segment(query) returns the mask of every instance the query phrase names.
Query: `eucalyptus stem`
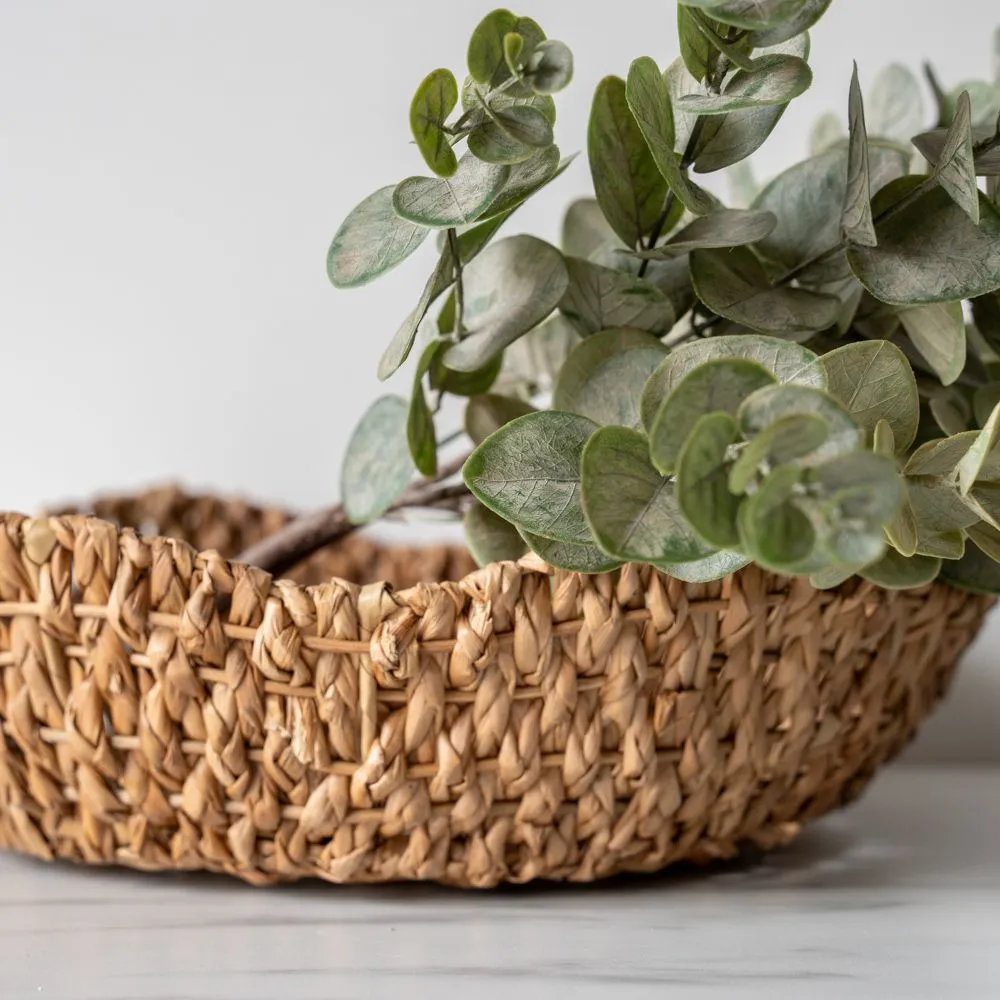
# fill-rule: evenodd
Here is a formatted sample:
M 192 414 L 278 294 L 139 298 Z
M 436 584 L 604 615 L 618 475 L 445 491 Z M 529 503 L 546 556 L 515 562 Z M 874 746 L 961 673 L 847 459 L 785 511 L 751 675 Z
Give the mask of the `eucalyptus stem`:
M 463 270 L 456 228 L 448 228 L 447 233 L 447 239 L 455 270 L 455 297 L 456 307 L 455 332 L 460 340 L 464 334 L 464 295 Z

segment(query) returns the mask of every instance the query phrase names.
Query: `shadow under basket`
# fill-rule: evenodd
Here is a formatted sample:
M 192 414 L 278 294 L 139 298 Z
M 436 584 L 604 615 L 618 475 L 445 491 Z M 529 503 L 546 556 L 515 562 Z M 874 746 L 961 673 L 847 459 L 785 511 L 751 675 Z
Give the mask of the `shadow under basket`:
M 534 558 L 476 569 L 462 550 L 388 550 L 358 536 L 315 556 L 285 580 L 226 559 L 285 523 L 285 513 L 165 489 L 95 503 L 92 516 L 0 517 L 0 845 L 44 858 L 152 869 L 213 870 L 259 883 L 317 877 L 341 883 L 420 879 L 480 887 L 539 878 L 578 880 L 730 857 L 745 843 L 770 848 L 791 839 L 803 823 L 855 798 L 883 763 L 901 750 L 949 685 L 957 659 L 976 634 L 992 601 L 938 584 L 894 594 L 855 579 L 829 593 L 752 567 L 716 583 L 691 586 L 641 566 L 593 577 L 553 571 Z

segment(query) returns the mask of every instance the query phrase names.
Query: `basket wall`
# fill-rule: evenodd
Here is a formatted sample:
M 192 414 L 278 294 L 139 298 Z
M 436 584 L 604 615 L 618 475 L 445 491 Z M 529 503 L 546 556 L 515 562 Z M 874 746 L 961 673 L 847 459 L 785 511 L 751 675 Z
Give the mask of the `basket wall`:
M 957 658 L 976 633 L 991 601 L 936 584 L 917 592 L 889 593 L 855 580 L 830 593 L 751 568 L 712 585 L 688 585 L 635 565 L 597 578 L 554 572 L 533 559 L 472 571 L 464 552 L 391 550 L 357 538 L 312 560 L 293 583 L 224 558 L 280 525 L 285 515 L 166 490 L 96 504 L 97 516 L 0 517 L 0 845 L 41 857 L 159 869 L 210 869 L 259 883 L 313 876 L 341 883 L 423 878 L 479 887 L 538 878 L 589 880 L 619 872 L 730 856 L 745 842 L 771 847 L 793 837 L 803 822 L 855 797 L 883 762 L 898 752 L 947 687 Z M 374 580 L 385 577 L 408 585 L 396 591 Z M 149 538 L 111 522 L 141 526 Z

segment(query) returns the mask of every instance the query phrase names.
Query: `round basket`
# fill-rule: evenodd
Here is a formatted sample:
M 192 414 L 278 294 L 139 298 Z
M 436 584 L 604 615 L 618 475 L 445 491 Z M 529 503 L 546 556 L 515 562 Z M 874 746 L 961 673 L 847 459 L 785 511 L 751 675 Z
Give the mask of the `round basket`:
M 479 887 L 538 878 L 581 880 L 731 856 L 745 843 L 769 847 L 788 841 L 804 822 L 856 797 L 881 764 L 900 750 L 949 684 L 957 658 L 977 632 L 991 601 L 939 585 L 894 594 L 854 580 L 831 593 L 751 568 L 711 585 L 686 585 L 643 566 L 594 577 L 553 571 L 533 558 L 475 570 L 465 553 L 448 549 L 386 550 L 358 537 L 315 557 L 287 581 L 225 559 L 284 523 L 285 515 L 171 490 L 97 502 L 94 516 L 2 517 L 0 536 L 0 845 L 41 857 L 159 869 L 208 869 L 260 883 L 312 876 L 343 883 L 422 879 Z

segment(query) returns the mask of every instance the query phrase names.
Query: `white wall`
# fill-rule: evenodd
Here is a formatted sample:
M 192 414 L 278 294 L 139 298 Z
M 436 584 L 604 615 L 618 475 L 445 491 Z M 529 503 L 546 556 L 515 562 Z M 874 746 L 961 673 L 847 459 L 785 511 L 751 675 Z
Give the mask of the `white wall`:
M 194 485 L 313 507 L 336 495 L 339 459 L 356 416 L 377 391 L 374 362 L 420 290 L 430 248 L 369 290 L 335 292 L 323 274 L 326 245 L 343 215 L 369 191 L 422 168 L 406 134 L 409 94 L 426 71 L 443 63 L 460 72 L 467 35 L 488 4 L 453 0 L 0 0 L 0 316 L 4 427 L 2 507 L 32 509 L 43 502 L 176 477 Z M 754 160 L 764 176 L 803 154 L 810 121 L 823 110 L 844 108 L 852 56 L 866 79 L 891 58 L 915 67 L 930 52 L 946 82 L 991 71 L 991 30 L 1000 13 L 990 0 L 837 0 L 813 39 L 814 89 L 793 104 L 768 147 Z M 649 53 L 665 64 L 677 53 L 673 0 L 631 0 L 613 5 L 584 0 L 533 0 L 525 9 L 577 53 L 577 79 L 561 102 L 559 133 L 564 150 L 581 149 L 590 94 L 601 75 L 624 72 L 633 56 Z M 967 663 L 964 713 L 957 697 L 929 734 L 928 752 L 1000 754 L 992 722 L 1000 716 L 1000 680 L 987 641 Z M 522 210 L 514 226 L 554 239 L 562 204 L 588 187 L 583 157 L 544 202 Z

